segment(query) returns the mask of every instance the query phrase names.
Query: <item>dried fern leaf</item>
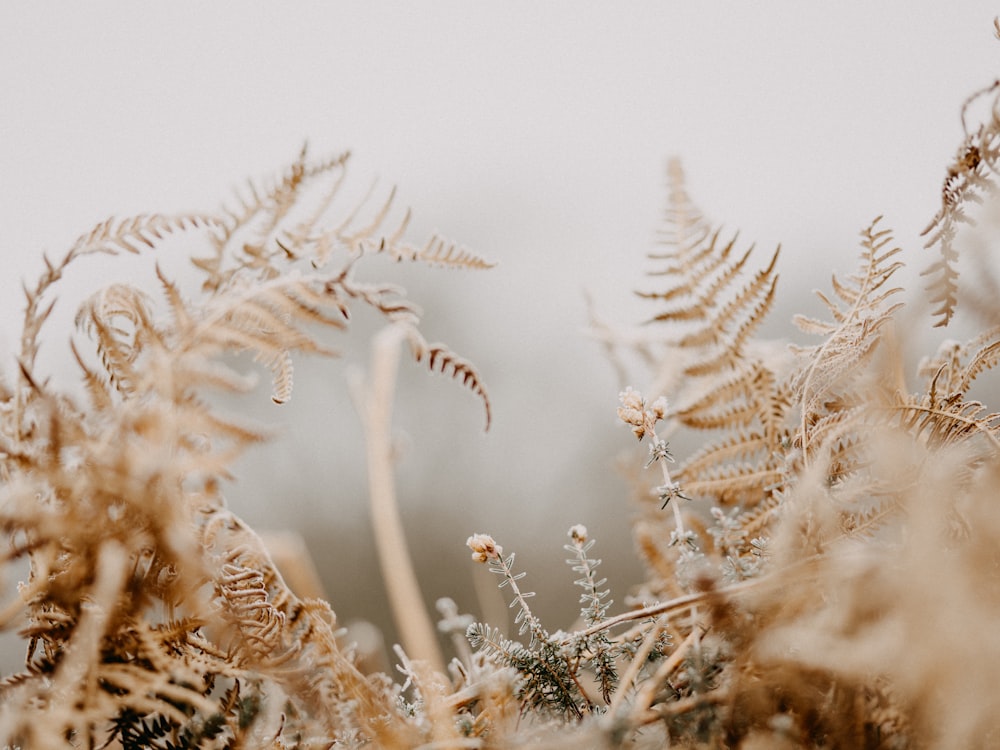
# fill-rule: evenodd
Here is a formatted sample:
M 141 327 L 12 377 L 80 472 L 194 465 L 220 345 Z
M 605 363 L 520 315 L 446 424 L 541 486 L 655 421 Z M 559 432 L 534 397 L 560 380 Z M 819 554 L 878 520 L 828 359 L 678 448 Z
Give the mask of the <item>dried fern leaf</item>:
M 271 399 L 277 404 L 282 404 L 287 402 L 291 397 L 293 382 L 293 364 L 291 356 L 286 349 L 280 356 L 275 366 L 273 367 L 274 373 Z
M 789 418 L 792 402 L 790 390 L 785 382 L 780 382 L 774 372 L 766 366 L 760 365 L 755 370 L 754 384 L 758 395 L 758 415 L 764 434 L 773 450 L 777 451 L 782 445 L 789 443 Z
M 965 122 L 966 111 L 972 103 L 984 96 L 992 96 L 995 103 L 1000 85 L 994 83 L 969 97 L 963 105 L 962 116 L 966 137 L 948 169 L 941 193 L 941 208 L 921 234 L 927 236 L 926 248 L 937 247 L 939 258 L 920 274 L 929 277 L 928 288 L 930 303 L 939 305 L 932 312 L 937 319 L 935 326 L 946 327 L 954 315 L 958 300 L 958 252 L 954 244 L 959 224 L 972 223 L 964 210 L 967 203 L 981 203 L 984 196 L 993 193 L 997 187 L 993 178 L 1000 160 L 1000 124 L 995 116 L 970 134 Z
M 428 344 L 415 328 L 407 326 L 406 333 L 412 356 L 418 362 L 426 361 L 428 367 L 432 372 L 436 371 L 445 374 L 449 374 L 452 379 L 459 380 L 482 401 L 485 412 L 485 430 L 489 429 L 492 418 L 491 402 L 480 375 L 472 363 L 460 357 L 443 344 L 439 343 Z
M 143 344 L 143 339 L 153 334 L 150 312 L 151 299 L 135 287 L 125 284 L 113 284 L 92 296 L 81 305 L 76 316 L 76 325 L 94 338 L 103 368 L 113 386 L 123 395 L 130 395 L 134 389 L 136 377 L 134 366 Z
M 69 251 L 75 256 L 99 252 L 116 252 L 122 250 L 131 253 L 138 253 L 146 249 L 153 249 L 158 242 L 169 234 L 197 229 L 216 228 L 222 226 L 221 221 L 212 215 L 204 214 L 181 214 L 173 215 L 151 214 L 141 214 L 121 219 L 110 218 L 96 225 L 93 229 L 77 238 Z
M 740 272 L 753 250 L 752 246 L 741 258 L 733 262 L 727 262 L 729 253 L 736 240 L 735 236 L 720 254 L 716 254 L 714 246 L 715 238 L 712 238 L 713 245 L 705 249 L 711 254 L 709 261 L 696 266 L 688 271 L 682 284 L 666 291 L 666 295 L 684 295 L 689 299 L 688 306 L 693 304 L 705 310 L 702 318 L 708 317 L 708 312 L 718 304 L 719 292 L 726 288 Z M 704 334 L 693 333 L 681 339 L 680 346 L 699 346 L 710 342 L 714 339 L 699 340 L 699 335 L 704 339 Z M 675 316 L 658 315 L 652 320 L 663 321 L 679 318 Z M 641 295 L 654 298 L 658 295 Z
M 738 461 L 754 458 L 767 451 L 769 446 L 764 436 L 756 432 L 745 432 L 737 430 L 732 432 L 720 442 L 713 442 L 705 445 L 685 462 L 681 470 L 681 474 L 687 482 L 699 476 L 703 476 L 719 470 L 719 467 Z
M 455 268 L 478 270 L 492 268 L 495 264 L 455 243 L 434 234 L 420 250 L 415 252 L 413 257 L 427 264 Z M 398 258 L 404 257 L 397 251 L 394 256 Z
M 684 425 L 697 429 L 720 429 L 728 427 L 746 427 L 758 416 L 760 406 L 756 382 L 758 371 L 763 367 L 758 361 L 753 366 L 740 370 L 737 375 L 709 385 L 708 390 L 700 394 L 694 401 L 675 410 L 674 414 Z
M 751 464 L 731 464 L 719 468 L 699 478 L 686 480 L 684 486 L 685 491 L 693 496 L 707 497 L 722 505 L 752 505 L 761 501 L 781 484 L 784 474 L 781 469 L 761 467 Z
M 314 184 L 317 179 L 331 172 L 341 173 L 345 168 L 349 152 L 317 162 L 310 162 L 307 157 L 307 151 L 304 147 L 298 159 L 287 168 L 279 181 L 271 188 L 262 194 L 255 190 L 251 193 L 258 199 L 244 220 L 245 225 L 255 219 L 255 233 L 259 236 L 267 238 L 275 235 L 293 209 L 300 205 L 307 190 Z
M 810 441 L 806 433 L 811 413 L 821 409 L 827 393 L 847 374 L 866 361 L 875 350 L 881 335 L 880 329 L 889 321 L 900 305 L 888 305 L 887 300 L 901 290 L 897 287 L 881 291 L 902 264 L 897 261 L 889 262 L 899 251 L 898 247 L 885 250 L 891 241 L 891 232 L 878 228 L 878 216 L 862 234 L 862 250 L 859 271 L 848 276 L 845 283 L 834 278 L 834 293 L 843 304 L 838 304 L 823 295 L 819 295 L 834 315 L 833 329 L 821 345 L 794 349 L 804 356 L 806 363 L 789 383 L 801 405 L 801 436 L 804 448 L 808 449 Z M 808 329 L 819 330 L 815 324 L 807 323 Z
M 722 228 L 719 228 L 699 239 L 697 243 L 683 248 L 676 248 L 673 253 L 652 254 L 648 257 L 655 259 L 667 259 L 673 262 L 663 267 L 648 271 L 647 275 L 652 277 L 667 276 L 680 278 L 677 286 L 660 292 L 636 292 L 639 297 L 666 301 L 682 294 L 694 296 L 697 289 L 715 276 L 727 261 L 738 237 L 734 236 L 720 248 L 718 244 Z M 730 269 L 736 266 L 737 273 L 742 264 L 738 261 L 726 267 Z M 730 275 L 736 274 L 729 270 Z
M 836 319 L 842 316 L 838 308 L 832 313 L 836 321 L 832 323 L 801 314 L 794 314 L 793 321 L 798 329 L 808 334 L 822 336 L 827 336 L 835 332 L 842 321 Z M 825 296 L 818 293 L 817 295 L 826 303 L 831 306 L 828 299 Z
M 729 300 L 718 314 L 712 316 L 709 325 L 682 338 L 678 345 L 688 347 L 707 346 L 716 343 L 725 337 L 729 324 L 740 317 L 740 313 L 754 301 L 773 293 L 773 287 L 777 277 L 773 274 L 780 248 L 772 257 L 768 266 L 757 273 L 754 278 L 739 291 L 733 299 Z M 753 250 L 752 246 L 740 259 L 726 268 L 724 273 L 720 275 L 702 297 L 701 302 L 707 309 L 717 306 L 720 293 L 731 285 L 743 267 Z M 771 292 L 767 291 L 768 287 L 772 287 Z
M 841 524 L 845 536 L 852 538 L 870 538 L 900 514 L 900 506 L 898 502 L 887 501 L 860 513 L 843 513 Z
M 770 525 L 778 519 L 785 499 L 783 495 L 779 490 L 766 495 L 763 499 L 737 517 L 739 531 L 748 539 L 758 537 L 766 533 L 769 529 Z
M 84 384 L 94 411 L 101 412 L 111 409 L 113 401 L 111 395 L 110 386 L 106 378 L 101 376 L 97 371 L 89 366 L 83 359 L 75 343 L 71 339 L 70 344 L 72 354 L 83 375 Z
M 674 250 L 694 247 L 699 244 L 707 233 L 708 225 L 701 213 L 691 200 L 686 190 L 686 180 L 681 161 L 677 158 L 672 158 L 668 161 L 667 170 L 668 199 L 664 217 L 664 223 L 660 231 L 661 243 Z
M 709 271 L 718 265 L 713 259 L 717 254 L 717 243 L 721 234 L 721 228 L 717 228 L 713 231 L 699 214 L 697 226 L 691 227 L 691 231 L 680 231 L 676 237 L 674 232 L 661 230 L 658 243 L 668 249 L 660 252 L 648 252 L 646 258 L 655 261 L 668 261 L 665 265 L 657 264 L 655 268 L 649 269 L 646 274 L 651 277 L 668 276 L 686 276 L 707 265 Z M 733 243 L 727 243 L 726 248 L 731 247 Z
M 976 378 L 985 372 L 994 369 L 1000 361 L 1000 327 L 993 327 L 976 337 L 962 348 L 961 357 L 968 357 L 968 362 L 962 367 L 956 369 L 954 376 L 954 383 L 951 387 L 953 392 L 966 393 Z
M 358 205 L 357 209 L 337 229 L 338 233 L 344 240 L 348 247 L 362 249 L 364 243 L 371 241 L 377 234 L 388 216 L 396 196 L 396 189 L 394 185 L 390 190 L 386 199 L 376 211 L 367 224 L 352 231 L 348 231 L 362 208 L 367 202 L 368 196 Z M 368 195 L 370 196 L 374 191 L 374 183 Z M 377 243 L 380 247 L 382 242 Z
M 216 253 L 208 258 L 192 259 L 193 263 L 206 273 L 205 289 L 219 288 L 238 269 L 225 269 L 225 262 L 234 258 L 233 245 L 237 245 L 241 236 L 249 235 L 255 238 L 259 247 L 269 247 L 266 257 L 286 257 L 289 246 L 280 244 L 283 236 L 298 238 L 312 234 L 314 226 L 323 219 L 344 178 L 350 153 L 346 152 L 322 160 L 309 160 L 304 150 L 278 180 L 269 186 L 258 187 L 253 180 L 247 182 L 246 197 L 238 192 L 235 195 L 238 206 L 235 210 L 223 208 L 219 216 L 219 223 L 210 234 Z M 311 208 L 306 205 L 313 197 L 313 193 L 319 193 Z M 319 185 L 324 179 L 329 182 L 325 189 Z M 299 213 L 305 214 L 301 219 Z
M 681 304 L 660 313 L 647 322 L 675 322 L 683 320 L 702 320 L 709 316 L 707 312 L 717 305 L 721 291 L 727 288 L 742 270 L 753 249 L 752 247 L 738 259 L 730 261 L 729 256 L 736 240 L 736 236 L 719 251 L 716 247 L 718 236 L 717 230 L 708 243 L 688 265 L 667 269 L 671 273 L 676 273 L 682 277 L 678 284 L 662 292 L 638 293 L 640 297 L 664 301 L 680 298 Z M 697 339 L 698 334 L 690 334 L 682 340 L 684 346 L 694 346 L 700 343 Z
M 753 333 L 762 323 L 773 305 L 776 290 L 777 276 L 770 276 L 777 253 L 772 260 L 772 264 L 733 300 L 727 305 L 713 323 L 713 327 L 717 336 L 726 336 L 721 341 L 714 356 L 705 358 L 695 362 L 684 370 L 687 375 L 702 376 L 738 367 L 743 356 L 743 346 Z M 730 334 L 726 329 L 729 321 L 735 322 L 737 328 Z M 758 287 L 757 280 L 766 280 L 766 286 Z
M 322 188 L 315 204 L 302 220 L 289 230 L 290 234 L 294 237 L 303 237 L 311 235 L 320 224 L 327 213 L 345 181 L 347 174 L 346 164 L 349 157 L 349 152 L 345 152 L 305 166 L 305 174 L 309 177 L 332 177 L 326 186 Z
M 901 399 L 896 405 L 884 407 L 885 411 L 899 419 L 900 425 L 911 434 L 923 437 L 930 446 L 938 447 L 980 436 L 984 436 L 995 450 L 1000 448 L 1000 413 L 987 413 L 986 407 L 978 401 L 964 401 L 957 397 L 932 403 L 926 397 L 918 401 L 914 398 Z
M 732 242 L 723 249 L 718 248 L 719 231 L 712 232 L 704 218 L 690 200 L 684 185 L 684 175 L 679 160 L 673 159 L 668 164 L 668 198 L 664 224 L 660 232 L 660 242 L 665 248 L 664 252 L 648 254 L 651 260 L 667 260 L 668 265 L 650 270 L 649 275 L 679 277 L 675 286 L 661 292 L 638 292 L 639 296 L 669 302 L 677 298 L 687 298 L 679 309 L 662 312 L 651 320 L 664 322 L 685 319 L 698 319 L 701 314 L 696 297 L 696 288 L 721 265 L 732 246 Z
M 337 276 L 329 279 L 324 284 L 324 292 L 336 297 L 340 291 L 349 299 L 359 299 L 383 315 L 388 321 L 413 324 L 420 318 L 420 309 L 413 303 L 404 298 L 405 290 L 395 284 L 381 283 L 363 283 L 354 281 L 350 275 L 350 267 Z M 346 314 L 346 308 L 342 308 L 342 312 Z
M 679 475 L 684 491 L 692 495 L 708 497 L 722 505 L 736 504 L 751 507 L 776 490 L 783 482 L 785 473 L 778 458 L 772 451 L 769 439 L 760 433 L 737 431 L 719 442 L 706 445 L 683 466 Z
M 699 300 L 685 306 L 664 311 L 649 319 L 646 323 L 674 323 L 704 320 L 707 316 L 707 310 Z
M 866 428 L 864 421 L 866 415 L 871 413 L 871 404 L 850 404 L 841 402 L 822 405 L 824 407 L 811 410 L 807 426 L 810 439 L 815 451 L 821 448 L 829 449 L 833 445 L 843 440 L 848 436 L 855 435 Z
M 68 739 L 94 747 L 252 747 L 266 737 L 269 745 L 360 743 L 397 748 L 432 741 L 402 718 L 393 686 L 363 676 L 335 640 L 333 614 L 325 603 L 300 601 L 289 591 L 253 533 L 226 509 L 218 489 L 240 451 L 268 436 L 261 429 L 218 414 L 203 396 L 206 389 L 244 390 L 250 382 L 226 365 L 225 354 L 248 349 L 274 373 L 274 400 L 286 401 L 292 388 L 291 356 L 298 352 L 330 353 L 314 334 L 318 328 L 342 328 L 354 304 L 369 305 L 385 317 L 415 326 L 419 310 L 392 284 L 360 284 L 351 277 L 352 264 L 372 248 L 388 249 L 403 242 L 401 228 L 381 239 L 390 201 L 365 220 L 340 222 L 347 264 L 334 274 L 301 275 L 336 194 L 344 160 L 311 163 L 303 153 L 273 187 L 251 188 L 241 210 L 200 220 L 147 217 L 105 222 L 84 236 L 59 261 L 48 260 L 37 284 L 28 288 L 18 389 L 1 390 L 0 473 L 4 481 L 0 523 L 10 543 L 3 561 L 30 560 L 31 573 L 16 603 L 4 603 L 0 625 L 22 617 L 29 642 L 26 674 L 0 684 L 0 726 L 31 747 L 61 747 Z M 54 302 L 47 296 L 69 265 L 88 253 L 123 253 L 156 246 L 169 232 L 194 228 L 207 232 L 217 252 L 195 262 L 207 277 L 201 295 L 190 300 L 157 264 L 161 307 L 130 284 L 113 284 L 84 302 L 76 318 L 84 335 L 71 343 L 90 397 L 83 408 L 36 373 L 35 354 Z M 427 343 L 415 329 L 410 343 L 416 358 L 459 381 L 483 400 L 489 423 L 491 407 L 477 369 L 443 345 Z M 426 259 L 444 265 L 476 267 L 476 257 L 456 246 L 430 243 Z
M 309 323 L 342 328 L 343 324 L 338 318 L 331 318 L 318 309 L 316 303 L 325 299 L 340 311 L 339 299 L 334 295 L 325 295 L 316 288 L 325 289 L 328 279 L 294 278 L 278 279 L 220 296 L 208 304 L 200 319 L 193 320 L 190 313 L 186 313 L 187 330 L 183 333 L 186 344 L 203 353 L 213 351 L 253 351 L 255 359 L 271 369 L 274 379 L 274 398 L 279 404 L 290 398 L 292 383 L 291 351 L 306 353 L 332 354 L 331 350 L 321 345 L 301 328 Z

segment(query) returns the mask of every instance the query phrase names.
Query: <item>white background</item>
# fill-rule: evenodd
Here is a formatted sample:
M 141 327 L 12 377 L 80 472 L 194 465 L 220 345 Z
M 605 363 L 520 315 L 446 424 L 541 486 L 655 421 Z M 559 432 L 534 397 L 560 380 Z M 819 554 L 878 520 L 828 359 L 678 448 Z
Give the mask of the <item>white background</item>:
M 917 236 L 935 212 L 946 165 L 961 140 L 960 104 L 1000 72 L 992 2 L 845 2 L 820 4 L 786 0 L 768 3 L 629 2 L 237 3 L 0 3 L 0 343 L 7 369 L 17 340 L 22 281 L 38 275 L 43 250 L 58 255 L 81 233 L 109 215 L 215 209 L 246 176 L 264 177 L 291 160 L 307 138 L 314 154 L 351 149 L 354 181 L 399 185 L 401 201 L 414 209 L 413 239 L 439 230 L 500 263 L 487 274 L 430 272 L 405 276 L 411 294 L 427 308 L 426 332 L 477 362 L 493 394 L 496 428 L 484 437 L 477 403 L 459 388 L 407 367 L 399 419 L 410 441 L 400 468 L 401 495 L 427 597 L 451 594 L 472 607 L 465 536 L 490 531 L 528 568 L 551 629 L 570 622 L 576 598 L 560 547 L 571 523 L 590 525 L 618 601 L 640 574 L 629 546 L 627 489 L 613 472 L 614 453 L 631 448 L 629 432 L 613 420 L 619 384 L 584 329 L 588 289 L 605 319 L 631 324 L 647 313 L 633 302 L 659 217 L 666 157 L 683 156 L 692 194 L 706 213 L 767 251 L 782 243 L 780 303 L 772 315 L 779 333 L 813 287 L 826 287 L 830 272 L 851 270 L 859 231 L 881 213 L 918 269 L 929 259 Z M 341 618 L 385 619 L 367 520 L 357 418 L 343 395 L 343 363 L 299 362 L 299 389 L 288 408 L 253 407 L 254 415 L 285 427 L 275 453 L 259 450 L 240 466 L 241 481 L 228 490 L 232 506 L 256 525 L 303 529 Z M 47 363 L 70 384 L 75 377 L 62 356 L 67 330 L 52 335 Z M 88 288 L 112 280 L 103 275 L 78 282 Z

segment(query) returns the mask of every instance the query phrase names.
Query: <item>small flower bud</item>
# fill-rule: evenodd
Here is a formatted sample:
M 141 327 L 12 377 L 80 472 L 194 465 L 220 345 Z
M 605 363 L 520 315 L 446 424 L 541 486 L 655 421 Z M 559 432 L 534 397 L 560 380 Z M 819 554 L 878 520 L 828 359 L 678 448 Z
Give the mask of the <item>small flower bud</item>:
M 657 420 L 661 420 L 664 419 L 668 405 L 666 397 L 660 396 L 651 404 L 650 409 Z
M 665 417 L 667 409 L 667 400 L 662 396 L 657 398 L 651 405 L 647 407 L 641 393 L 628 386 L 625 391 L 619 392 L 619 400 L 621 404 L 617 411 L 618 417 L 624 422 L 632 426 L 633 433 L 640 440 L 648 433 L 653 432 L 655 423 Z
M 576 545 L 581 545 L 586 543 L 588 537 L 587 534 L 587 528 L 581 524 L 577 524 L 570 528 L 568 534 Z
M 628 424 L 636 426 L 643 426 L 645 419 L 645 413 L 641 410 L 622 406 L 617 409 L 617 416 L 623 421 Z
M 498 560 L 502 554 L 502 547 L 496 543 L 494 539 L 489 535 L 476 533 L 468 538 L 466 544 L 473 551 L 471 556 L 474 561 L 484 563 L 490 560 Z
M 624 408 L 642 411 L 643 407 L 643 399 L 641 393 L 628 386 L 624 391 L 619 393 L 619 400 Z

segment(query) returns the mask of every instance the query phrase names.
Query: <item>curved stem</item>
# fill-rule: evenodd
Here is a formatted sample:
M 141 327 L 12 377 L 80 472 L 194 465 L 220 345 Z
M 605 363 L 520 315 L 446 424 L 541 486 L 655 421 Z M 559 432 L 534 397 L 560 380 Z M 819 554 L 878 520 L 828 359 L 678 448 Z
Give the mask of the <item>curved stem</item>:
M 371 385 L 366 388 L 357 376 L 352 379 L 352 393 L 365 430 L 370 502 L 375 540 L 381 569 L 394 619 L 404 648 L 411 658 L 426 661 L 435 671 L 444 672 L 444 664 L 433 623 L 424 603 L 408 547 L 404 528 L 396 497 L 391 430 L 391 413 L 400 346 L 406 337 L 405 326 L 397 324 L 389 326 L 378 334 L 373 341 Z

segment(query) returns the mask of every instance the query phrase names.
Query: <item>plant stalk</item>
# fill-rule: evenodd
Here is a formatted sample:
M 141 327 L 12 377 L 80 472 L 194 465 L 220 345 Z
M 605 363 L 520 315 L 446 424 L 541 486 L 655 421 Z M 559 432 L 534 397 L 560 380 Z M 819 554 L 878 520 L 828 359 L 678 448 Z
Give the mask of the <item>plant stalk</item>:
M 411 659 L 426 661 L 436 672 L 444 672 L 444 664 L 435 629 L 423 599 L 407 543 L 396 494 L 391 431 L 391 415 L 400 346 L 407 336 L 404 325 L 396 324 L 383 329 L 373 340 L 370 387 L 365 387 L 359 376 L 353 379 L 352 390 L 365 431 L 370 503 L 374 536 L 383 578 L 394 619 L 404 649 Z

